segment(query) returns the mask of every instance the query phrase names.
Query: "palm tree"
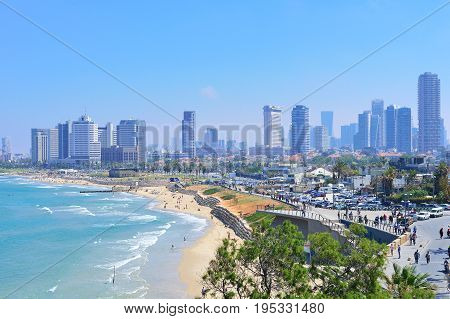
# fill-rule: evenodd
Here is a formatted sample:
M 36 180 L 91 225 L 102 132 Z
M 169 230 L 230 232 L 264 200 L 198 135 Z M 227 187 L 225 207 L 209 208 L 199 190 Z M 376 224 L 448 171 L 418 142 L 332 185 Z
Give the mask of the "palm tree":
M 384 173 L 382 177 L 383 188 L 385 195 L 389 195 L 388 196 L 392 193 L 393 187 L 393 182 L 397 174 L 396 170 L 391 165 Z
M 406 299 L 430 299 L 435 297 L 434 287 L 427 281 L 428 274 L 417 274 L 414 266 L 406 266 L 402 268 L 398 265 L 394 263 L 394 273 L 390 277 L 385 275 L 385 280 L 388 290 L 392 295 L 393 298 Z
M 347 166 L 343 161 L 339 160 L 334 166 L 333 169 L 333 173 L 335 173 L 337 174 L 336 178 L 337 176 L 338 183 L 340 181 L 342 177 L 345 177 L 348 167 Z

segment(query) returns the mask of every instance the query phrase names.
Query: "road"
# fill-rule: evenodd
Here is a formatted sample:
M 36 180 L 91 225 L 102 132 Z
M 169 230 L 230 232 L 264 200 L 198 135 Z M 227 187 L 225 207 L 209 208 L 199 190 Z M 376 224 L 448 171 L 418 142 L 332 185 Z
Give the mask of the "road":
M 417 228 L 417 241 L 415 247 L 408 242 L 401 246 L 401 257 L 399 260 L 396 252 L 394 252 L 394 257 L 389 257 L 389 262 L 387 268 L 387 274 L 393 273 L 393 268 L 392 264 L 396 263 L 402 266 L 409 265 L 414 265 L 414 253 L 418 248 L 420 255 L 419 263 L 416 266 L 416 270 L 421 273 L 425 273 L 429 274 L 429 281 L 433 283 L 437 288 L 437 298 L 450 298 L 450 291 L 448 285 L 450 284 L 448 275 L 445 275 L 443 271 L 444 268 L 443 263 L 448 257 L 447 250 L 450 244 L 450 239 L 446 235 L 447 228 L 450 224 L 450 213 L 447 211 L 443 217 L 431 219 L 424 221 L 417 221 L 411 226 L 411 230 L 415 225 Z M 426 264 L 425 255 L 428 250 L 431 256 L 430 264 Z M 439 239 L 439 229 L 444 227 L 444 239 Z

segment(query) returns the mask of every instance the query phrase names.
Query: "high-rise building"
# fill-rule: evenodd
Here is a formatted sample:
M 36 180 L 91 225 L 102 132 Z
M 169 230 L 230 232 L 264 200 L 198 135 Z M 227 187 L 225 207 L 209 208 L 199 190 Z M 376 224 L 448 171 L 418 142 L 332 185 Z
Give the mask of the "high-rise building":
M 437 150 L 439 146 L 440 134 L 440 80 L 437 74 L 427 72 L 420 75 L 418 81 L 418 116 L 419 130 L 418 143 L 419 152 L 425 152 Z
M 397 128 L 397 124 L 396 121 L 397 117 L 396 114 L 397 110 L 395 105 L 390 105 L 386 108 L 385 115 L 385 141 L 386 149 L 395 149 L 396 147 L 396 138 L 397 134 L 396 132 Z
M 196 122 L 195 115 L 195 111 L 185 111 L 182 122 L 182 152 L 188 155 L 189 158 L 196 158 L 195 136 Z
M 309 108 L 303 105 L 296 105 L 293 109 L 291 113 L 291 150 L 292 154 L 305 153 L 309 152 L 310 148 L 310 138 L 309 115 Z
M 100 162 L 101 158 L 101 150 L 100 143 L 98 140 L 98 125 L 92 121 L 91 117 L 84 115 L 79 118 L 79 120 L 72 123 L 72 130 L 70 148 L 71 146 L 70 157 L 73 159 L 80 162 L 86 162 L 91 163 L 96 162 Z
M 12 149 L 10 139 L 9 137 L 3 137 L 2 140 L 2 153 L 1 160 L 4 161 L 11 161 L 12 159 Z
M 117 128 L 117 146 L 125 148 L 136 148 L 138 155 L 138 163 L 146 163 L 147 157 L 146 130 L 146 122 L 143 120 L 121 120 Z M 110 132 L 109 137 L 114 137 L 114 134 Z
M 371 112 L 372 110 L 372 115 L 375 115 L 379 117 L 378 127 L 377 131 L 376 144 L 371 147 L 380 148 L 384 147 L 384 101 L 381 99 L 375 99 L 373 100 L 372 101 L 372 105 Z
M 213 149 L 216 149 L 218 146 L 218 132 L 217 128 L 206 128 L 206 130 L 204 136 L 204 145 Z
M 447 132 L 445 126 L 444 120 L 442 117 L 440 120 L 440 142 L 439 144 L 440 146 L 445 148 L 446 147 L 448 142 L 447 141 Z
M 412 127 L 412 149 L 415 153 L 418 149 L 418 128 L 416 127 Z
M 343 147 L 352 148 L 353 146 L 353 138 L 354 134 L 350 125 L 345 125 L 341 126 L 341 135 L 340 146 Z
M 69 158 L 70 154 L 70 145 L 72 129 L 72 122 L 70 121 L 65 122 L 67 123 L 59 123 L 57 127 L 58 129 L 58 158 L 61 159 L 65 159 Z
M 396 139 L 396 147 L 399 152 L 411 153 L 412 149 L 412 127 L 411 109 L 406 107 L 398 108 L 396 112 L 397 116 L 396 121 L 397 126 L 396 133 L 397 134 Z
M 372 114 L 371 117 L 370 122 L 371 120 L 370 127 L 370 147 L 374 148 L 378 148 L 378 140 L 379 136 L 380 124 L 381 121 L 379 116 L 377 115 Z
M 111 122 L 108 122 L 104 127 L 100 127 L 98 128 L 99 136 L 99 141 L 101 145 L 101 148 L 109 148 L 113 146 L 117 145 L 117 131 L 114 126 Z
M 321 125 L 325 127 L 327 131 L 327 135 L 330 137 L 333 137 L 333 111 L 322 111 L 321 114 Z
M 58 128 L 50 128 L 52 129 L 48 129 L 47 136 L 48 134 L 48 149 L 49 147 L 48 154 L 48 158 L 49 162 L 58 160 L 59 156 L 59 145 Z
M 48 150 L 49 152 L 48 142 L 49 138 L 48 133 L 48 129 L 40 129 L 32 128 L 31 131 L 31 159 L 33 164 L 44 164 L 48 163 L 49 157 Z
M 371 130 L 370 126 L 371 122 L 371 113 L 370 111 L 366 111 L 358 115 L 358 132 L 354 137 L 354 149 L 359 150 L 365 148 L 370 147 L 370 134 Z
M 322 152 L 327 151 L 329 148 L 329 138 L 327 130 L 324 126 L 317 126 L 315 127 L 314 128 L 314 132 L 315 148 L 317 151 Z
M 263 107 L 264 123 L 264 143 L 265 147 L 270 149 L 275 148 L 280 148 L 283 146 L 282 141 L 283 138 L 282 135 L 281 116 L 282 112 L 279 107 L 267 105 Z

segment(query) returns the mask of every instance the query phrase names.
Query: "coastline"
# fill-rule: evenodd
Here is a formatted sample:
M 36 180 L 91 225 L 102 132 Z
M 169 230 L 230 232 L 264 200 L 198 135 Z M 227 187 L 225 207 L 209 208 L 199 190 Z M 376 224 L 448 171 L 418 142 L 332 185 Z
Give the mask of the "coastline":
M 186 294 L 187 298 L 193 298 L 200 297 L 202 288 L 201 277 L 214 257 L 216 251 L 225 237 L 238 238 L 233 231 L 229 229 L 216 218 L 212 219 L 210 214 L 211 208 L 198 205 L 194 199 L 194 196 L 171 192 L 164 186 L 156 187 L 143 187 L 129 193 L 158 201 L 154 209 L 175 213 L 189 214 L 208 220 L 208 225 L 201 237 L 190 243 L 187 237 L 188 246 L 182 248 L 181 258 L 178 268 L 178 274 L 181 281 L 186 287 Z M 55 184 L 70 184 L 84 186 L 90 186 L 103 188 L 112 186 L 93 183 L 89 181 L 78 179 L 76 180 L 57 177 L 50 177 L 42 175 L 19 175 L 40 182 Z

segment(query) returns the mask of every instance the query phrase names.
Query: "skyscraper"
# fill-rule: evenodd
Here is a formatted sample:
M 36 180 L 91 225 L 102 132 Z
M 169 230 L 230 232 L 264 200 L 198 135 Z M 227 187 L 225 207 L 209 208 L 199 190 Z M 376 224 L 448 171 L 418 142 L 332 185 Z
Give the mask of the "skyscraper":
M 440 134 L 440 80 L 437 74 L 427 72 L 420 75 L 418 81 L 418 116 L 419 130 L 418 143 L 419 152 L 425 152 L 437 150 L 439 146 Z
M 351 126 L 349 125 L 345 125 L 341 126 L 341 147 L 353 148 L 352 147 L 353 143 L 353 135 L 351 131 Z
M 12 149 L 10 139 L 9 137 L 3 137 L 2 140 L 2 154 L 1 159 L 4 161 L 11 161 L 12 159 Z
M 101 148 L 109 148 L 115 145 L 117 145 L 117 131 L 114 127 L 114 125 L 110 122 L 108 122 L 104 127 L 100 127 L 98 128 L 99 136 L 99 141 L 101 145 Z
M 327 131 L 327 135 L 330 137 L 334 136 L 333 133 L 333 111 L 322 111 L 321 114 L 321 125 L 325 127 Z
M 381 99 L 375 99 L 373 100 L 372 101 L 372 115 L 375 115 L 379 117 L 377 133 L 376 142 L 372 147 L 378 148 L 382 148 L 384 145 L 384 101 Z
M 91 117 L 84 115 L 79 118 L 79 120 L 72 123 L 72 130 L 70 148 L 71 146 L 70 157 L 79 162 L 85 162 L 89 163 L 100 162 L 101 158 L 101 150 L 100 143 L 98 140 L 98 125 L 92 121 Z
M 265 147 L 270 149 L 275 148 L 279 148 L 283 147 L 282 142 L 281 109 L 279 107 L 267 105 L 263 107 L 264 123 L 264 143 Z
M 48 160 L 50 161 L 54 161 L 58 160 L 59 156 L 59 143 L 58 132 L 58 128 L 52 128 L 47 130 L 48 140 Z
M 218 147 L 218 132 L 217 128 L 206 128 L 206 130 L 204 136 L 204 144 L 208 147 L 215 149 Z
M 370 126 L 371 122 L 371 113 L 370 111 L 366 111 L 358 115 L 358 132 L 354 137 L 354 149 L 357 149 L 356 150 L 365 148 L 370 147 L 370 134 L 371 130 Z
M 305 106 L 301 105 L 296 105 L 293 109 L 291 113 L 291 150 L 292 154 L 305 153 L 309 152 L 310 148 L 310 138 L 309 115 L 309 108 Z
M 397 116 L 396 120 L 397 126 L 396 135 L 397 133 L 396 140 L 396 147 L 399 152 L 410 153 L 412 150 L 412 128 L 411 109 L 406 107 L 401 108 L 397 109 Z
M 143 120 L 121 120 L 117 128 L 117 146 L 125 148 L 136 148 L 138 155 L 138 163 L 146 163 L 147 156 L 146 133 L 146 122 Z M 114 136 L 114 134 L 110 132 L 109 135 L 110 138 Z
M 370 127 L 370 147 L 374 148 L 378 148 L 378 142 L 380 126 L 380 117 L 377 115 L 371 114 L 370 122 L 371 120 Z
M 33 164 L 44 164 L 48 163 L 49 157 L 48 152 L 49 148 L 48 147 L 48 129 L 40 129 L 32 128 L 31 131 L 31 159 Z
M 320 152 L 328 151 L 329 147 L 329 138 L 327 130 L 324 126 L 316 126 L 315 128 L 314 126 L 314 131 L 315 149 Z
M 444 119 L 442 117 L 440 120 L 440 140 L 439 144 L 440 146 L 445 148 L 447 145 L 447 131 L 445 127 Z
M 185 111 L 182 122 L 182 152 L 188 155 L 189 158 L 196 158 L 195 137 L 195 111 Z
M 72 122 L 70 121 L 65 122 L 67 123 L 59 123 L 57 127 L 58 129 L 58 158 L 61 159 L 65 159 L 69 158 L 70 154 L 70 144 L 72 129 Z
M 412 127 L 412 149 L 415 153 L 418 149 L 418 128 L 416 127 Z
M 386 142 L 385 140 L 386 149 L 395 149 L 396 147 L 396 135 L 397 137 L 396 130 L 397 130 L 396 115 L 397 110 L 395 105 L 389 105 L 386 110 L 385 113 L 385 128 Z

